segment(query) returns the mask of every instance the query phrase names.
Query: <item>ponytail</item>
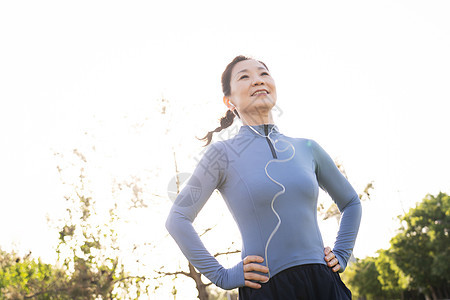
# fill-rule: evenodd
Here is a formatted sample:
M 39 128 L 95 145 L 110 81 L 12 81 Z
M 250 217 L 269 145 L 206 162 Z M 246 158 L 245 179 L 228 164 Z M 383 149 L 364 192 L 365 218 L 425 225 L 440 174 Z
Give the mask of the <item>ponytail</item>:
M 226 114 L 224 117 L 220 118 L 220 126 L 213 130 L 214 131 L 210 131 L 202 138 L 198 138 L 197 136 L 197 139 L 202 140 L 206 140 L 207 142 L 204 146 L 204 147 L 208 146 L 211 142 L 212 138 L 214 132 L 219 132 L 224 129 L 227 128 L 232 125 L 235 115 L 232 110 L 227 110 Z M 240 118 L 239 114 L 236 109 L 235 112 L 239 118 Z

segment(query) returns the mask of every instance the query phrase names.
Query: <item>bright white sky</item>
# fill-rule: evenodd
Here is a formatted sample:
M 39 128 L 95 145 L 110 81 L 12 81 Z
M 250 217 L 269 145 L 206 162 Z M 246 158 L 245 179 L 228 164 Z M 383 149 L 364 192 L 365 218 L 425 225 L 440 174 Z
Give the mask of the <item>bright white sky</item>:
M 395 217 L 407 210 L 428 193 L 450 192 L 449 122 L 448 118 L 450 95 L 450 2 L 446 1 L 323 1 L 319 2 L 279 1 L 138 1 L 129 2 L 107 1 L 3 1 L 0 5 L 0 192 L 0 247 L 7 248 L 31 249 L 36 256 L 48 257 L 57 236 L 46 224 L 46 215 L 59 218 L 63 213 L 62 187 L 56 172 L 57 161 L 52 152 L 66 152 L 73 148 L 87 149 L 95 143 L 97 151 L 90 165 L 99 172 L 93 188 L 106 195 L 110 178 L 124 179 L 133 174 L 141 176 L 149 192 L 165 196 L 168 182 L 174 174 L 172 147 L 176 148 L 180 171 L 191 172 L 202 146 L 195 138 L 216 127 L 226 109 L 221 100 L 220 76 L 227 63 L 237 54 L 249 55 L 266 62 L 277 84 L 278 103 L 283 113 L 274 119 L 284 135 L 313 138 L 344 165 L 351 182 L 359 192 L 373 179 L 375 188 L 370 202 L 364 203 L 363 219 L 354 254 L 358 257 L 373 255 L 379 248 L 386 248 L 398 225 Z M 159 201 L 157 211 L 161 219 L 150 216 L 154 223 L 151 231 L 161 238 L 166 233 L 162 223 L 171 201 L 156 197 L 152 203 Z M 173 117 L 170 134 L 166 134 L 167 122 L 159 113 L 158 100 L 163 97 L 171 101 Z M 326 232 L 324 238 L 331 246 L 335 232 Z M 102 201 L 109 206 L 113 201 L 105 195 Z M 199 215 L 207 220 L 206 213 Z

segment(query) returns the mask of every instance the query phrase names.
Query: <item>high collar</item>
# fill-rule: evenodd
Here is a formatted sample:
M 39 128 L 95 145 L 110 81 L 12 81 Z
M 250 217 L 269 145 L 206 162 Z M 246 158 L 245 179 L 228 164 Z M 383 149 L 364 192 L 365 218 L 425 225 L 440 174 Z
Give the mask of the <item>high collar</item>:
M 260 124 L 258 125 L 242 125 L 238 133 L 240 135 L 252 135 L 259 136 L 256 132 L 252 130 L 252 128 L 258 132 L 263 136 L 266 136 L 265 130 L 265 126 L 267 127 L 267 131 L 269 134 L 272 130 L 272 134 L 275 133 L 280 133 L 278 127 L 274 124 Z

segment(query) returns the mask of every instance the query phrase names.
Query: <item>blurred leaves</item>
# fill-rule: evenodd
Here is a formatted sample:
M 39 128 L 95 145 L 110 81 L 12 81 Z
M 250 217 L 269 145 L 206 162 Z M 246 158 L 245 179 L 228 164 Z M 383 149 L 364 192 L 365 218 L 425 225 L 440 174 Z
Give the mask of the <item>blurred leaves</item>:
M 357 296 L 366 298 L 383 297 L 390 299 L 397 298 L 417 298 L 421 295 L 431 299 L 442 299 L 450 297 L 450 239 L 449 235 L 450 227 L 450 196 L 444 193 L 440 193 L 436 196 L 428 195 L 418 204 L 403 216 L 398 217 L 401 224 L 397 235 L 390 240 L 391 247 L 386 250 L 378 250 L 378 257 L 369 257 L 350 265 L 343 274 L 344 279 L 351 287 Z

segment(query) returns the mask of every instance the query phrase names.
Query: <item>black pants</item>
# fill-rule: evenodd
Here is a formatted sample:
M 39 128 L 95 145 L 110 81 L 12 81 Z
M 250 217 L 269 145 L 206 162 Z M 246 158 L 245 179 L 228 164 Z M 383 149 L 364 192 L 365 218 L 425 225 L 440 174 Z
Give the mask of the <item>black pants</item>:
M 282 271 L 274 276 L 266 283 L 262 283 L 260 289 L 255 289 L 248 287 L 239 287 L 239 300 L 283 300 L 312 299 L 310 300 L 322 299 L 326 300 L 335 299 L 352 299 L 351 292 L 341 280 L 339 274 L 332 271 L 328 266 L 321 264 L 306 264 L 292 267 Z

